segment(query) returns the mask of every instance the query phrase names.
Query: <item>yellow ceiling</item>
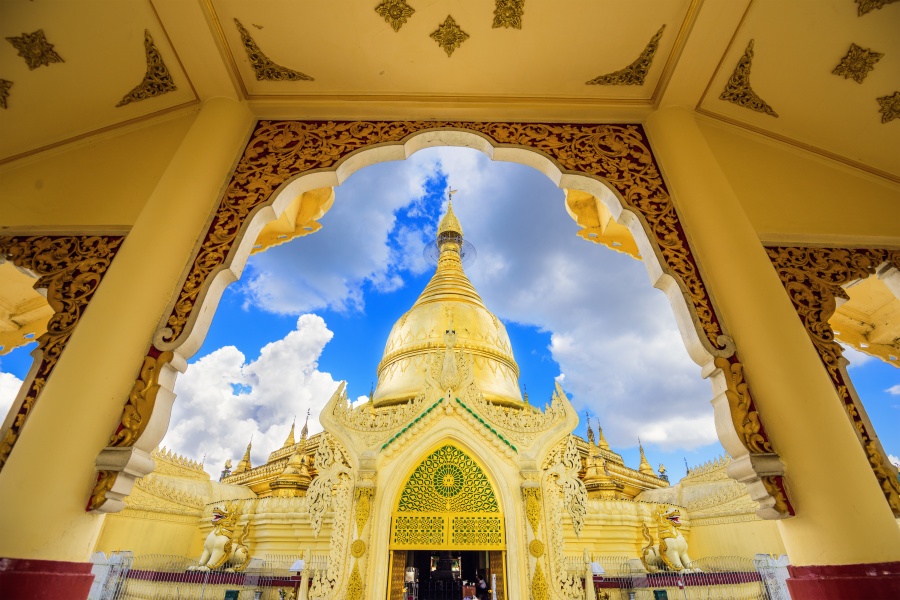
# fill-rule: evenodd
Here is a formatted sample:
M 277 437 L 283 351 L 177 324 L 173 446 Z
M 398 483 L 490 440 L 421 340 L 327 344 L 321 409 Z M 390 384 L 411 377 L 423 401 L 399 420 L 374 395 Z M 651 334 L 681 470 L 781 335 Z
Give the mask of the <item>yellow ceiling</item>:
M 883 124 L 876 99 L 900 91 L 900 3 L 889 4 L 859 17 L 855 0 L 526 0 L 520 28 L 493 27 L 495 3 L 488 0 L 405 0 L 415 11 L 396 32 L 375 10 L 383 0 L 347 3 L 330 0 L 47 0 L 0 0 L 0 35 L 5 38 L 42 30 L 64 61 L 30 70 L 11 43 L 0 42 L 0 79 L 11 81 L 6 109 L 0 109 L 0 163 L 93 133 L 152 118 L 215 96 L 243 98 L 260 118 L 411 118 L 601 122 L 642 120 L 658 107 L 676 104 L 900 182 L 900 119 Z M 147 69 L 143 31 L 148 30 L 177 90 L 119 107 L 115 104 L 142 80 Z M 778 113 L 778 118 L 719 99 L 750 39 L 755 42 L 750 81 L 753 90 Z M 625 68 L 639 58 L 661 26 L 666 25 L 642 85 L 586 85 L 587 80 Z M 273 64 L 309 75 L 313 81 L 260 81 L 256 77 L 235 20 L 241 21 L 260 52 Z M 852 43 L 884 54 L 862 83 L 831 74 Z M 430 35 L 450 16 L 469 37 L 449 56 Z

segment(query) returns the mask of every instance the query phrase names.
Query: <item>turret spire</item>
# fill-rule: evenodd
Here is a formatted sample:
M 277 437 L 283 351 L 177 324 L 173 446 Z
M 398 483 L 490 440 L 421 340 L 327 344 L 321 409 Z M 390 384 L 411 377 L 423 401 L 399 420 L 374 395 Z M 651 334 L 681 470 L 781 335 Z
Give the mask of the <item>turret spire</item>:
M 284 448 L 292 446 L 296 443 L 294 433 L 295 432 L 296 416 L 295 416 L 293 421 L 291 427 L 290 431 L 282 447 Z
M 238 464 L 233 474 L 238 474 L 246 471 L 252 468 L 250 456 L 252 445 L 252 434 L 244 454 L 241 460 Z
M 640 452 L 641 460 L 639 468 L 639 472 L 646 474 L 655 476 L 656 474 L 652 467 L 647 460 L 639 437 L 639 448 Z
M 585 410 L 585 414 L 587 422 L 587 430 L 588 442 L 592 447 L 595 443 L 595 436 L 590 424 L 590 418 L 589 413 Z
M 301 430 L 301 440 L 305 442 L 308 437 L 308 421 L 310 414 L 310 409 L 308 409 L 305 422 L 303 427 Z

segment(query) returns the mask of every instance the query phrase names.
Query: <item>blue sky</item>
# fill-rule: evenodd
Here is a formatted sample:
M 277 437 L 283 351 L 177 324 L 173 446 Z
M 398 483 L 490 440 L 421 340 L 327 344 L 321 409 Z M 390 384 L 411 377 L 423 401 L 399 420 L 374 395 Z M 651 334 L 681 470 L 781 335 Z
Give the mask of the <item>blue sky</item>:
M 448 180 L 458 190 L 453 207 L 479 257 L 466 271 L 488 307 L 506 324 L 521 373 L 520 380 L 535 405 L 548 401 L 557 377 L 583 416 L 577 432 L 584 436 L 583 410 L 600 421 L 611 444 L 631 467 L 638 467 L 638 436 L 654 468 L 664 462 L 674 481 L 684 475 L 684 460 L 695 466 L 724 452 L 714 434 L 710 387 L 686 353 L 666 297 L 651 287 L 642 263 L 576 237 L 577 226 L 564 210 L 564 193 L 538 171 L 517 164 L 496 163 L 474 150 L 440 148 L 422 151 L 405 161 L 379 164 L 360 170 L 337 189 L 334 207 L 320 220 L 323 230 L 251 258 L 240 281 L 225 290 L 206 340 L 178 381 L 172 423 L 164 444 L 197 460 L 207 454 L 207 469 L 215 475 L 226 458 L 239 459 L 252 434 L 254 465 L 282 444 L 295 414 L 300 419 L 311 410 L 311 431 L 318 431 L 317 414 L 342 379 L 347 381 L 350 398 L 368 395 L 391 325 L 412 305 L 434 271 L 421 255 L 443 213 Z M 900 369 L 849 351 L 852 379 L 889 454 L 900 455 Z M 0 358 L 0 408 L 5 409 L 30 365 L 29 347 Z

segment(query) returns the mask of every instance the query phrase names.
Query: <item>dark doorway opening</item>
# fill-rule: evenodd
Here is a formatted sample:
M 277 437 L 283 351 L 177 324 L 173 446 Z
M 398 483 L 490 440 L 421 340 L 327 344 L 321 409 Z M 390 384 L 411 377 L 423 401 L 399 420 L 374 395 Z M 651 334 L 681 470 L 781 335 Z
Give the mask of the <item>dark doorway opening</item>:
M 420 600 L 460 600 L 464 597 L 464 588 L 472 587 L 477 595 L 476 581 L 479 572 L 486 582 L 490 582 L 488 553 L 483 551 L 440 550 L 418 550 L 410 552 L 407 565 L 413 567 L 417 570 L 418 595 Z

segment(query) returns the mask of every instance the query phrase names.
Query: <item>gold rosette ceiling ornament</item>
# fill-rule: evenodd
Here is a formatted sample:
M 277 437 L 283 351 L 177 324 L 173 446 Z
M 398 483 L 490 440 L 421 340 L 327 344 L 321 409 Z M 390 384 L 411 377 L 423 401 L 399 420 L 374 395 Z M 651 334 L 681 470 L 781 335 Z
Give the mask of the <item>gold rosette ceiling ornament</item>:
M 385 0 L 374 9 L 393 29 L 398 33 L 400 29 L 415 12 L 414 8 L 407 4 L 405 0 Z
M 462 43 L 470 37 L 469 34 L 465 33 L 457 24 L 452 16 L 448 15 L 444 22 L 430 35 L 446 53 L 449 58 L 455 50 L 460 47 Z

